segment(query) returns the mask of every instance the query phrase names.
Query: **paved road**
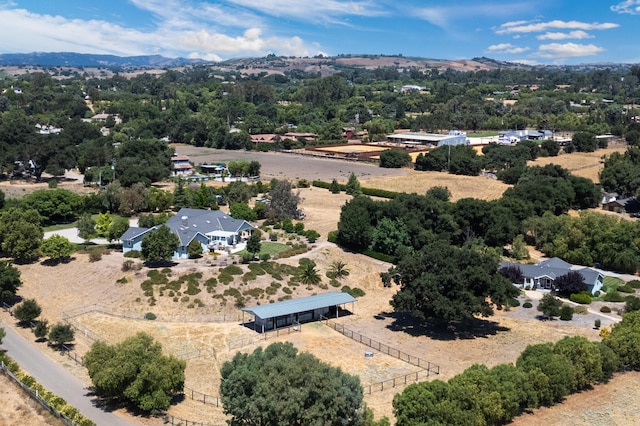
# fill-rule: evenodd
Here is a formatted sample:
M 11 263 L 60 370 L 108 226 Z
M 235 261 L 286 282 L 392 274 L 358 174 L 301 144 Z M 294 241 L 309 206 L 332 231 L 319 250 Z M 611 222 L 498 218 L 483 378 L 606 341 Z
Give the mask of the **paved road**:
M 88 395 L 88 391 L 79 380 L 61 366 L 53 361 L 45 355 L 33 344 L 17 333 L 10 327 L 0 322 L 0 326 L 6 330 L 6 336 L 0 346 L 6 351 L 7 355 L 17 362 L 23 370 L 27 372 L 48 390 L 65 399 L 68 404 L 77 408 L 80 412 L 99 426 L 129 426 L 141 424 L 121 417 L 114 413 L 108 412 L 94 406 L 92 397 Z

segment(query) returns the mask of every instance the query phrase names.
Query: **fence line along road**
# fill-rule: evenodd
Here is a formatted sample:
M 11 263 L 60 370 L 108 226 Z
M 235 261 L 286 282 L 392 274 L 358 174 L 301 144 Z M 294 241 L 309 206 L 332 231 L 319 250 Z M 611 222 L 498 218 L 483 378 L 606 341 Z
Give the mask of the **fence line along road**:
M 76 423 L 50 405 L 47 401 L 40 397 L 37 391 L 31 388 L 25 384 L 12 373 L 2 362 L 0 366 L 0 372 L 4 373 L 7 376 L 22 388 L 31 398 L 39 403 L 43 407 L 53 415 L 61 420 L 65 425 L 70 426 L 77 426 Z
M 322 316 L 322 322 L 326 325 L 330 327 L 349 338 L 380 352 L 399 359 L 413 365 L 424 369 L 434 374 L 439 374 L 439 366 L 430 362 L 409 354 L 405 352 L 370 338 L 347 328 L 343 325 Z

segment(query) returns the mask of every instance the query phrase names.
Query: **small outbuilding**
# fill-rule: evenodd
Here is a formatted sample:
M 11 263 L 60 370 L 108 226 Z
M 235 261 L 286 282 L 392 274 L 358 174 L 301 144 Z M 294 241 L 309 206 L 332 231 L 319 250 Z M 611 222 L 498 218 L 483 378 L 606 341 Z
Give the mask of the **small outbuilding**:
M 341 305 L 352 304 L 351 311 L 353 311 L 353 303 L 357 300 L 347 293 L 339 292 L 331 292 L 327 293 L 263 305 L 254 306 L 240 309 L 243 311 L 243 326 L 245 323 L 245 312 L 253 315 L 255 320 L 253 326 L 254 330 L 263 332 L 293 325 L 299 323 L 311 322 L 319 320 L 334 312 L 337 319 Z

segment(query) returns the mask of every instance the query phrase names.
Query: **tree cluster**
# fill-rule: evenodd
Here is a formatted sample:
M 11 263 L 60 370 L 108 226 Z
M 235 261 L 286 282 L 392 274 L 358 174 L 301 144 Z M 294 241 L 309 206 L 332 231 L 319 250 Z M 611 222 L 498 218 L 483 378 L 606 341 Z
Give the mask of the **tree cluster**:
M 625 220 L 610 216 L 589 212 L 581 212 L 579 216 L 573 217 L 567 215 L 555 216 L 550 213 L 546 213 L 539 217 L 531 217 L 523 222 L 523 228 L 526 238 L 548 257 L 559 257 L 573 264 L 586 265 L 600 264 L 602 268 L 633 273 L 640 268 L 640 251 L 635 242 L 635 237 L 640 231 L 640 226 L 637 222 Z
M 514 364 L 501 364 L 491 368 L 481 365 L 475 365 L 446 382 L 438 380 L 409 385 L 402 393 L 395 395 L 393 403 L 398 426 L 432 423 L 446 425 L 477 424 L 482 425 L 505 424 L 526 410 L 561 402 L 568 395 L 608 380 L 621 366 L 618 355 L 608 342 L 591 342 L 583 337 L 566 337 L 556 343 L 529 345 Z
M 227 422 L 231 425 L 257 424 L 282 425 L 305 424 L 327 424 L 360 425 L 364 423 L 363 391 L 358 377 L 347 374 L 338 369 L 321 362 L 309 353 L 299 353 L 291 343 L 274 343 L 265 348 L 258 348 L 251 354 L 237 353 L 232 360 L 224 363 L 221 369 L 221 381 L 220 390 L 224 412 L 231 417 Z
M 166 410 L 169 406 L 173 396 L 183 391 L 185 377 L 184 372 L 187 363 L 172 356 L 163 355 L 161 344 L 156 342 L 149 334 L 140 333 L 126 339 L 119 344 L 111 345 L 101 341 L 95 342 L 84 358 L 84 364 L 92 381 L 96 394 L 104 398 L 127 401 L 142 411 L 160 410 Z

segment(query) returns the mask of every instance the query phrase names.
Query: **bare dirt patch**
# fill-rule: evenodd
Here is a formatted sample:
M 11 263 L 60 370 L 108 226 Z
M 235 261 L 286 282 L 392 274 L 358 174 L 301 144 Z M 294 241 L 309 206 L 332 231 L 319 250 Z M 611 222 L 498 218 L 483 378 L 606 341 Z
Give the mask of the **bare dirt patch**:
M 40 404 L 35 401 L 21 388 L 12 380 L 4 374 L 0 373 L 0 426 L 23 425 L 40 425 L 63 426 L 64 423 L 47 412 Z
M 207 164 L 226 163 L 239 160 L 250 161 L 259 161 L 261 165 L 261 176 L 264 181 L 274 178 L 296 180 L 301 179 L 330 181 L 335 178 L 339 181 L 346 181 L 352 172 L 360 178 L 371 176 L 381 177 L 386 176 L 401 176 L 407 174 L 405 169 L 386 169 L 373 164 L 295 154 L 267 152 L 245 151 L 231 151 L 197 147 L 186 145 L 175 145 L 176 152 L 182 155 L 187 155 L 194 164 Z

